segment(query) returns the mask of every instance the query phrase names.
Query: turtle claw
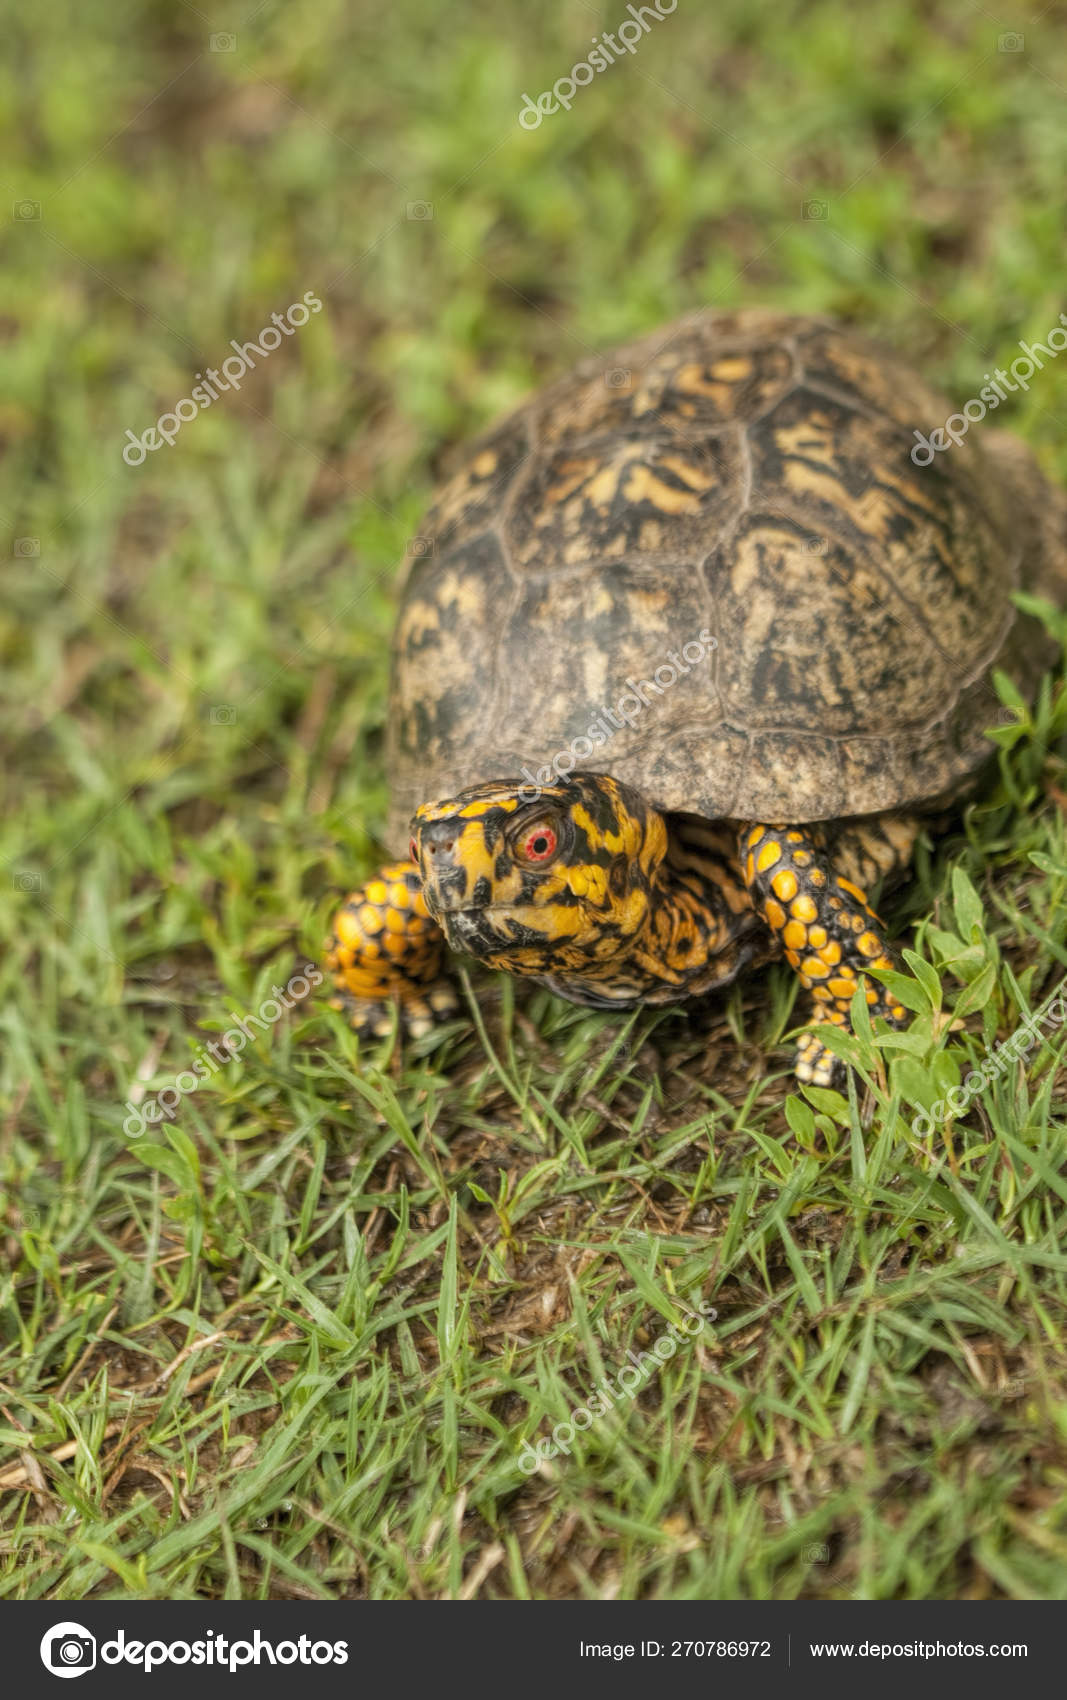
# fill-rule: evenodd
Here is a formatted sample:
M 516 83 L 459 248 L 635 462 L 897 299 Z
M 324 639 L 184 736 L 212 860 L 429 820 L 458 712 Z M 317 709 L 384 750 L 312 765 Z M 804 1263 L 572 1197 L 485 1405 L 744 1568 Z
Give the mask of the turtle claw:
M 338 983 L 329 1005 L 344 1014 L 352 1028 L 365 1043 L 376 1043 L 388 1039 L 399 1024 L 399 1035 L 406 1039 L 419 1039 L 458 1015 L 460 1006 L 456 989 L 450 980 L 444 978 L 414 992 L 406 989 L 395 997 L 370 998 L 354 996 Z
M 808 1033 L 798 1043 L 795 1062 L 795 1074 L 799 1084 L 827 1088 L 841 1089 L 844 1085 L 846 1073 L 845 1065 L 824 1043 L 816 1033 Z

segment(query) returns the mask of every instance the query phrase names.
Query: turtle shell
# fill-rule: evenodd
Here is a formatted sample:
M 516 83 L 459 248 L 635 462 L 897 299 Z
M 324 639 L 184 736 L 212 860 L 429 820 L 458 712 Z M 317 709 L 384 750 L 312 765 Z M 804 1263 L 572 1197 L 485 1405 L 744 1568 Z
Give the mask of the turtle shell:
M 992 752 L 984 731 L 998 716 L 989 672 L 999 664 L 1027 691 L 1051 654 L 1040 626 L 1016 611 L 1011 593 L 1029 587 L 1060 601 L 1067 578 L 1067 499 L 1046 482 L 1023 446 L 982 426 L 920 466 L 911 452 L 954 408 L 892 357 L 832 322 L 760 312 L 700 313 L 581 365 L 486 434 L 442 488 L 411 549 L 395 635 L 388 740 L 392 842 L 402 848 L 414 807 L 477 783 L 577 769 L 611 773 L 666 811 L 799 823 L 929 804 L 959 790 Z

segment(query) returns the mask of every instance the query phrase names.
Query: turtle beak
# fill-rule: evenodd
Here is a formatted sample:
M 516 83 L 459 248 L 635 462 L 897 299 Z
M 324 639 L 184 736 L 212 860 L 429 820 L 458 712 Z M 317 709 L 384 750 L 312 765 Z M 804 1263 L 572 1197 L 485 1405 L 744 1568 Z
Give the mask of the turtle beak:
M 438 920 L 450 949 L 478 957 L 482 957 L 499 950 L 504 941 L 491 925 L 485 909 L 467 909 L 443 913 Z
M 430 914 L 442 929 L 450 949 L 481 958 L 497 953 L 511 941 L 497 929 L 492 903 L 493 891 L 487 871 L 493 865 L 485 852 L 482 838 L 469 822 L 453 817 L 426 823 L 416 823 L 420 867 L 423 877 L 423 892 Z
M 493 948 L 501 942 L 489 924 L 487 912 L 493 896 L 490 881 L 481 867 L 482 860 L 491 865 L 480 853 L 481 840 L 471 833 L 470 823 L 451 818 L 417 825 L 418 847 L 425 900 L 432 916 L 442 928 L 451 947 L 474 954 Z

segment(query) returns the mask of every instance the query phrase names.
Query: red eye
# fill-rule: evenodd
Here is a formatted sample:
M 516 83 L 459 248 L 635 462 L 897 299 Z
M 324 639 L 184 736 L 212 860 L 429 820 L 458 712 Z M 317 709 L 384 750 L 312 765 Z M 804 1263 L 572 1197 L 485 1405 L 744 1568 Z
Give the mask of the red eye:
M 524 860 L 531 863 L 542 863 L 551 859 L 557 850 L 558 842 L 557 835 L 552 826 L 542 821 L 530 829 L 522 842 L 521 853 Z

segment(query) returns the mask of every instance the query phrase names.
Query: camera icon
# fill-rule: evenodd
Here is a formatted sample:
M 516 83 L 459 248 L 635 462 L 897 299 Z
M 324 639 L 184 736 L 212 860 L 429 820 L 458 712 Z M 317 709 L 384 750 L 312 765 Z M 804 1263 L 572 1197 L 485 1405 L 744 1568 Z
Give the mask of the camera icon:
M 13 206 L 13 217 L 15 221 L 26 222 L 39 221 L 41 217 L 41 203 L 36 201 L 24 200 L 15 202 Z
M 71 1678 L 82 1675 L 96 1667 L 96 1642 L 94 1636 L 80 1624 L 66 1622 L 53 1626 L 42 1639 L 40 1646 L 40 1656 L 45 1667 L 60 1678 Z
M 1025 38 L 1024 34 L 1017 32 L 1005 32 L 998 37 L 997 44 L 998 53 L 1019 53 L 1025 50 Z
M 38 873 L 27 871 L 20 871 L 12 875 L 12 885 L 15 890 L 23 892 L 40 892 L 43 888 L 42 876 Z
M 826 538 L 818 536 L 808 538 L 803 545 L 804 551 L 809 554 L 819 556 L 825 556 L 828 551 L 828 543 Z
M 228 53 L 235 52 L 237 48 L 237 35 L 230 32 L 213 33 L 209 38 L 209 45 L 210 51 L 218 53 Z
M 17 1221 L 22 1228 L 33 1231 L 40 1227 L 41 1221 L 41 1214 L 39 1210 L 31 1208 L 22 1211 L 17 1214 Z
M 434 216 L 433 204 L 423 201 L 407 202 L 405 215 L 406 219 L 420 221 L 432 220 Z
M 629 390 L 631 386 L 631 370 L 626 368 L 614 368 L 604 373 L 604 383 L 607 388 L 615 390 Z
M 219 726 L 230 726 L 235 724 L 237 719 L 237 709 L 233 705 L 224 704 L 212 706 L 209 712 L 209 720 L 211 724 Z
M 35 558 L 40 556 L 41 550 L 40 540 L 36 538 L 24 537 L 15 539 L 13 545 L 13 555 L 17 558 Z
M 812 1564 L 824 1564 L 829 1562 L 830 1555 L 829 1546 L 824 1543 L 808 1543 L 802 1550 L 802 1556 L 805 1562 Z
M 413 557 L 420 558 L 432 557 L 435 553 L 435 538 L 418 536 L 410 540 L 407 547 L 407 554 Z
M 828 203 L 817 200 L 807 200 L 802 205 L 802 218 L 806 220 L 827 220 L 829 211 Z

